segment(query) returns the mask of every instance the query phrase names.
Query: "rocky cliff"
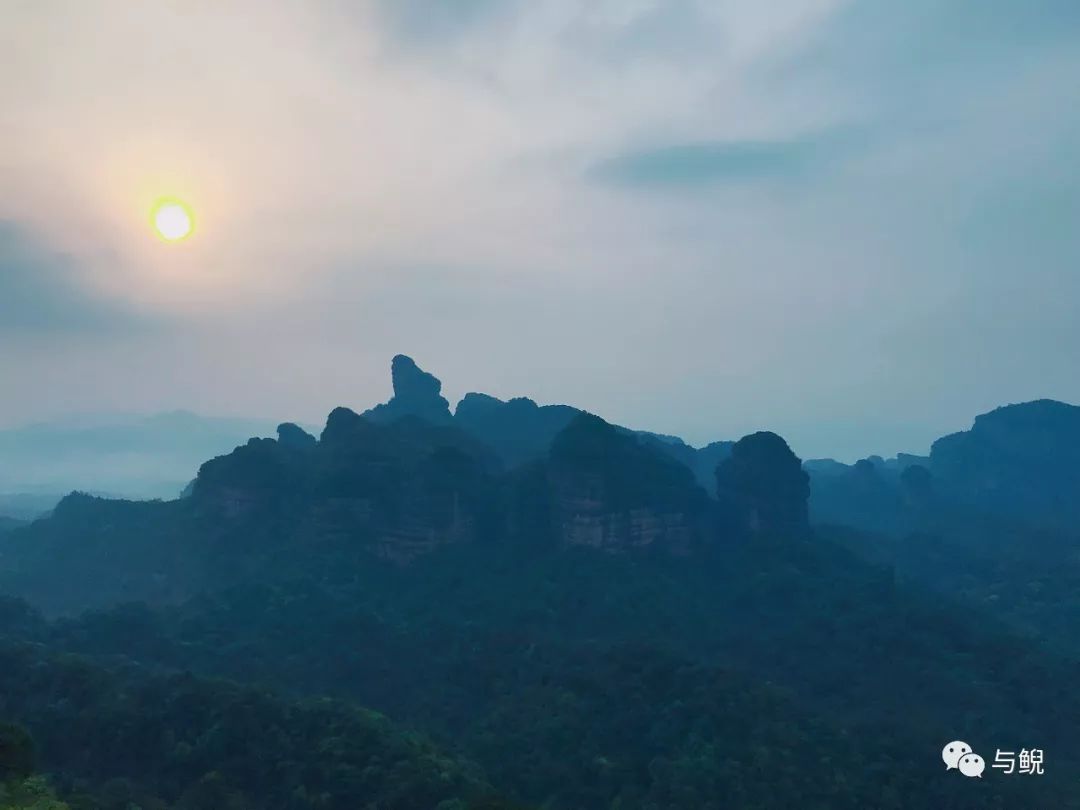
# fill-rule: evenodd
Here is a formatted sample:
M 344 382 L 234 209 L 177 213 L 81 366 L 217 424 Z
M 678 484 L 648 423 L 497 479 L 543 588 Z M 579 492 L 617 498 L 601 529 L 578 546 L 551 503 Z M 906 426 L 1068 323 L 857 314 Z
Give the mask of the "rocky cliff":
M 453 426 L 435 425 L 414 417 L 405 417 L 384 425 L 342 407 L 332 411 L 319 440 L 284 425 L 277 440 L 254 440 L 230 454 L 204 464 L 195 483 L 192 499 L 196 508 L 208 510 L 227 521 L 279 517 L 284 512 L 304 522 L 304 530 L 315 534 L 348 535 L 377 555 L 402 563 L 447 543 L 473 542 L 484 522 L 479 516 L 494 502 L 493 475 L 500 463 L 488 449 Z
M 772 432 L 758 432 L 742 438 L 732 447 L 731 455 L 718 466 L 716 473 L 719 500 L 727 515 L 735 520 L 737 530 L 754 535 L 783 536 L 788 537 L 806 535 L 809 525 L 808 518 L 809 478 L 800 461 L 781 437 Z
M 965 502 L 993 511 L 1035 521 L 1075 526 L 1080 519 L 1080 407 L 1050 400 L 1040 400 L 1027 403 L 1006 406 L 976 417 L 972 429 L 941 438 L 932 445 L 929 469 L 945 492 Z
M 414 416 L 434 424 L 450 424 L 452 417 L 447 400 L 441 396 L 441 381 L 433 375 L 419 368 L 412 358 L 399 354 L 392 359 L 391 370 L 393 397 L 386 403 L 378 405 L 364 413 L 364 417 L 374 422 L 387 423 L 406 416 Z
M 582 414 L 575 418 L 554 440 L 548 461 L 547 476 L 552 502 L 553 523 L 557 541 L 565 545 L 585 545 L 612 551 L 647 547 L 687 554 L 701 538 L 706 505 L 705 493 L 696 483 L 690 470 L 639 439 L 591 415 Z

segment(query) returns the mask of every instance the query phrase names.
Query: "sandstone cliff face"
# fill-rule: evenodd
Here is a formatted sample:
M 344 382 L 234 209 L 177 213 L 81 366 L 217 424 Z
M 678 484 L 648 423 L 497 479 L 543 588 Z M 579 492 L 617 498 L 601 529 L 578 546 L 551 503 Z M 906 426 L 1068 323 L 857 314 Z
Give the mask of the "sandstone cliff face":
M 809 478 L 800 461 L 781 437 L 771 432 L 759 432 L 742 438 L 733 446 L 730 456 L 719 465 L 716 471 L 718 497 L 722 507 L 735 522 L 735 529 L 752 535 L 797 536 L 806 534 L 809 529 L 808 508 Z
M 373 553 L 380 558 L 399 564 L 408 564 L 420 556 L 431 552 L 443 546 L 473 542 L 477 539 L 475 518 L 463 509 L 460 497 L 455 494 L 448 503 L 435 503 L 426 498 L 408 505 L 401 517 L 391 525 L 380 527 L 372 547 Z
M 689 552 L 699 537 L 706 496 L 694 483 L 692 473 L 653 448 L 642 444 L 640 438 L 618 430 L 595 417 L 585 415 L 578 418 L 556 439 L 548 469 L 548 483 L 551 491 L 553 527 L 559 544 L 587 546 L 613 552 L 653 548 L 681 554 Z
M 950 435 L 937 440 L 932 447 L 929 466 L 935 480 L 948 495 L 994 513 L 1071 527 L 1080 519 L 1080 407 L 1050 400 L 1041 400 L 999 408 L 977 417 L 971 430 Z
M 296 462 L 297 451 L 272 439 L 250 439 L 247 444 L 237 448 L 230 454 L 213 459 L 203 464 L 192 486 L 192 497 L 199 506 L 228 520 L 235 520 L 260 511 L 277 514 L 278 508 L 286 501 L 304 497 L 306 486 L 303 466 Z
M 476 541 L 486 507 L 496 501 L 491 471 L 494 458 L 471 438 L 451 427 L 438 427 L 412 417 L 378 425 L 346 408 L 334 409 L 319 440 L 285 426 L 277 440 L 253 440 L 232 453 L 204 464 L 193 487 L 192 504 L 216 526 L 254 534 L 272 525 L 288 524 L 301 544 L 331 540 L 362 547 L 387 560 L 404 564 L 443 545 Z
M 644 507 L 613 512 L 604 511 L 602 503 L 591 504 L 565 500 L 558 503 L 559 520 L 558 529 L 560 542 L 565 545 L 590 547 L 610 552 L 622 552 L 635 549 L 655 548 L 682 555 L 690 553 L 697 536 L 697 528 L 685 512 L 660 512 Z
M 476 517 L 470 513 L 459 494 L 455 493 L 448 499 L 418 493 L 400 502 L 392 514 L 388 514 L 384 506 L 367 497 L 338 497 L 322 499 L 312 504 L 305 520 L 305 529 L 322 536 L 331 536 L 348 541 L 382 559 L 404 566 L 421 556 L 448 545 L 475 542 L 478 538 Z

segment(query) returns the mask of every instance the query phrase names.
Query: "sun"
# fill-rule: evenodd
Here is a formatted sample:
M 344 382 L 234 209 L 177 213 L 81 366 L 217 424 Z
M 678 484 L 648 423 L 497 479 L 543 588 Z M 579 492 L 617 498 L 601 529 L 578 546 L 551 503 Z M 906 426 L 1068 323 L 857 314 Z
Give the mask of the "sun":
M 165 198 L 157 201 L 151 211 L 151 222 L 158 235 L 165 241 L 174 242 L 184 240 L 192 234 L 194 227 L 194 218 L 190 207 L 183 202 L 173 198 Z

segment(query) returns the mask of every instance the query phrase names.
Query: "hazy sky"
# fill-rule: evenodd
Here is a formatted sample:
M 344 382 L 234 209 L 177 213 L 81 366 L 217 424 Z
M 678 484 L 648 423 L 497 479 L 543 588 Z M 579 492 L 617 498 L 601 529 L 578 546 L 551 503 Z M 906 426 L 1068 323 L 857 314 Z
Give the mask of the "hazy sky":
M 184 2 L 0 0 L 0 427 L 82 411 L 174 409 L 318 422 L 338 403 L 361 409 L 388 397 L 390 356 L 403 351 L 440 377 L 452 402 L 469 390 L 579 405 L 622 424 L 682 435 L 696 443 L 774 428 L 804 457 L 926 451 L 929 441 L 999 404 L 1041 397 L 1080 401 L 1080 4 L 1073 0 L 811 0 L 699 2 L 692 0 L 447 0 Z M 182 197 L 195 209 L 197 232 L 182 244 L 164 244 L 151 233 L 147 211 L 161 194 Z

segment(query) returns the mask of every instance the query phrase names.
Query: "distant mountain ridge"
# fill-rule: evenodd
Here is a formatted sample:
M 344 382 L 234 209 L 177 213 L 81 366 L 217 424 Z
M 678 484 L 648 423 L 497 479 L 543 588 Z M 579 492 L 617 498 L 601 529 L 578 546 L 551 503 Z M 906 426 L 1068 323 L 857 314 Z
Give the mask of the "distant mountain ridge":
M 847 522 L 873 529 L 907 525 L 899 513 L 932 487 L 938 494 L 1017 517 L 1049 519 L 1056 525 L 1080 521 L 1080 408 L 1050 399 L 1007 406 L 976 417 L 973 429 L 937 439 L 928 455 L 902 453 L 888 459 L 873 455 L 850 466 L 830 459 L 809 460 L 803 464 L 811 479 L 810 510 L 815 519 Z M 393 359 L 394 398 L 364 414 L 383 421 L 410 415 L 441 424 L 455 424 L 492 448 L 508 467 L 543 458 L 555 438 L 582 410 L 569 405 L 539 405 L 525 396 L 504 401 L 483 393 L 467 392 L 452 412 L 440 394 L 441 382 L 404 354 Z M 734 441 L 718 441 L 701 448 L 692 447 L 677 437 L 619 427 L 689 468 L 697 482 L 711 497 L 716 489 L 716 467 L 730 456 Z
M 887 460 L 875 455 L 848 466 L 829 460 L 807 461 L 806 466 L 815 485 L 811 505 L 819 519 L 879 530 L 903 530 L 910 525 L 911 508 L 932 498 L 942 501 L 1042 527 L 1075 529 L 1080 523 L 1080 407 L 1045 399 L 1004 406 L 976 417 L 971 429 L 936 439 L 927 457 L 902 454 Z
M 274 422 L 249 419 L 204 417 L 184 410 L 150 415 L 85 416 L 0 431 L 0 514 L 27 519 L 50 509 L 61 496 L 74 490 L 96 492 L 131 498 L 175 498 L 207 458 L 224 453 L 245 442 L 251 435 L 272 435 Z
M 682 555 L 697 553 L 714 541 L 718 530 L 730 536 L 798 532 L 806 526 L 806 492 L 783 485 L 773 497 L 760 490 L 774 473 L 781 482 L 800 462 L 777 435 L 764 455 L 755 439 L 697 450 L 674 439 L 625 429 L 573 408 L 469 396 L 461 422 L 444 407 L 438 380 L 401 357 L 395 358 L 394 399 L 362 416 L 343 406 L 332 410 L 318 439 L 293 423 L 279 424 L 276 438 L 257 438 L 203 463 L 185 498 L 164 503 L 131 503 L 71 494 L 59 503 L 52 518 L 15 531 L 0 552 L 0 584 L 61 611 L 93 606 L 109 592 L 157 603 L 187 597 L 208 582 L 220 585 L 297 570 L 317 561 L 303 550 L 314 539 L 347 555 L 370 555 L 404 565 L 447 546 L 506 543 L 539 548 L 591 547 L 614 553 L 633 550 Z M 75 570 L 98 572 L 82 589 L 62 589 L 57 583 L 75 576 Z M 724 503 L 718 502 L 716 468 L 733 465 L 725 480 Z M 129 563 L 122 572 L 110 563 L 114 554 L 125 554 Z M 526 441 L 512 443 L 519 424 Z M 432 421 L 413 412 L 413 407 L 437 417 Z
M 849 466 L 829 459 L 809 459 L 803 464 L 811 479 L 810 515 L 816 521 L 848 523 L 869 529 L 893 531 L 909 525 L 905 513 L 912 496 L 902 478 L 911 467 L 914 479 L 927 472 L 921 490 L 1014 517 L 1040 519 L 1058 525 L 1078 522 L 1080 514 L 1080 407 L 1050 400 L 1005 406 L 975 418 L 972 429 L 939 438 L 926 456 L 901 453 L 890 460 L 875 455 Z M 209 418 L 183 411 L 140 417 L 85 418 L 0 431 L 0 515 L 26 521 L 50 510 L 65 492 L 77 490 L 114 497 L 171 499 L 186 491 L 201 462 L 245 444 L 250 436 L 273 436 L 273 423 L 253 420 Z M 466 432 L 492 451 L 507 470 L 545 458 L 556 436 L 584 411 L 568 404 L 540 405 L 525 396 L 505 401 L 480 392 L 467 392 L 453 409 L 441 394 L 442 382 L 406 355 L 396 355 L 391 362 L 393 398 L 362 413 L 365 419 L 384 426 L 409 417 Z M 734 441 L 718 441 L 697 449 L 677 437 L 614 426 L 686 466 L 709 498 L 715 496 L 717 466 L 730 456 Z M 302 433 L 279 436 L 280 442 L 317 440 L 299 427 Z
M 911 456 L 889 462 L 867 459 L 855 465 L 809 465 L 809 476 L 782 438 L 766 432 L 696 450 L 674 438 L 618 427 L 570 406 L 540 406 L 524 398 L 505 402 L 475 392 L 465 396 L 453 414 L 440 394 L 441 382 L 407 358 L 395 358 L 395 398 L 362 416 L 345 407 L 333 410 L 318 438 L 290 422 L 278 426 L 276 439 L 256 438 L 203 464 L 186 500 L 138 507 L 81 496 L 62 501 L 54 520 L 10 532 L 6 557 L 20 561 L 18 574 L 0 564 L 0 580 L 19 593 L 60 593 L 48 583 L 67 577 L 65 565 L 100 571 L 100 592 L 123 587 L 133 599 L 168 600 L 189 595 L 199 582 L 234 580 L 241 573 L 216 561 L 231 544 L 241 543 L 254 552 L 242 561 L 248 576 L 262 577 L 284 564 L 308 566 L 294 537 L 317 537 L 352 554 L 369 554 L 404 565 L 443 547 L 497 542 L 545 547 L 589 546 L 612 552 L 640 550 L 681 555 L 694 554 L 721 538 L 737 536 L 799 536 L 813 522 L 837 522 L 861 528 L 902 533 L 922 526 L 926 517 L 954 510 L 963 479 L 939 477 L 934 459 L 958 442 L 994 447 L 1003 465 L 1020 453 L 1029 487 L 1039 488 L 1040 454 L 1056 452 L 1051 438 L 1037 444 L 1007 440 L 1030 406 L 1015 406 L 990 419 L 980 418 L 974 431 L 935 446 L 931 460 Z M 141 574 L 113 584 L 107 558 L 96 559 L 97 533 L 119 529 L 130 534 Z M 85 594 L 67 593 L 59 609 L 95 603 L 94 588 Z M 1075 408 L 1052 406 L 1067 429 Z M 414 412 L 436 414 L 434 422 Z

